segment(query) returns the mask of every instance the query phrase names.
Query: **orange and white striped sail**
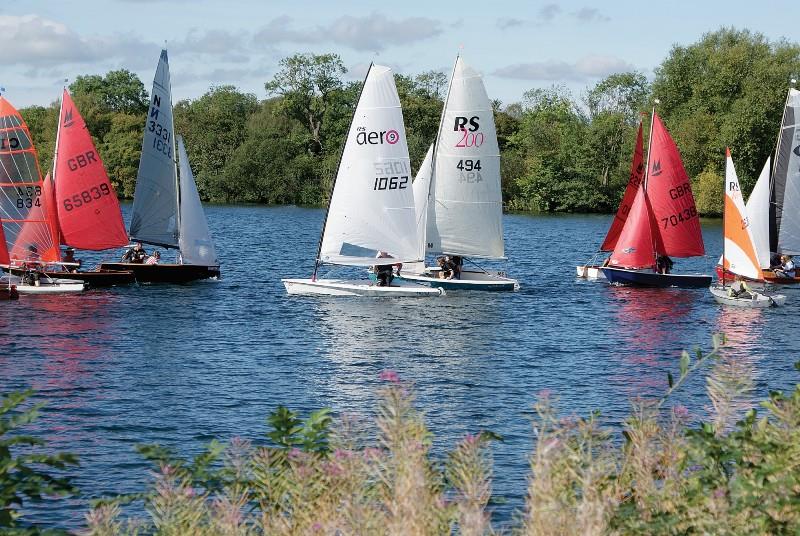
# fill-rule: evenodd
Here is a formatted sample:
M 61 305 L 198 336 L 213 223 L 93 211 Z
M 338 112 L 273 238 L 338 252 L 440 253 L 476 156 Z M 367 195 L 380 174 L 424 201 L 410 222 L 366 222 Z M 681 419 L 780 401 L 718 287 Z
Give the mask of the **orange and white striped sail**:
M 726 165 L 724 211 L 724 247 L 723 261 L 725 270 L 752 279 L 764 279 L 760 266 L 753 238 L 750 222 L 747 216 L 745 204 L 729 149 L 726 149 Z

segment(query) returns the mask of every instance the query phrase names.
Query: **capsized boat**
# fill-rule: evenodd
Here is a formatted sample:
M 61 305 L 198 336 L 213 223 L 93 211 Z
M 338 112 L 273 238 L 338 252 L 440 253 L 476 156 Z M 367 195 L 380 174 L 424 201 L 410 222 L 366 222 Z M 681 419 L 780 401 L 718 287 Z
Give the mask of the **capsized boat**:
M 502 204 L 499 149 L 495 127 L 493 110 L 480 75 L 457 56 L 453 70 L 436 140 L 427 153 L 413 184 L 420 255 L 424 260 L 426 253 L 462 258 L 505 260 L 502 220 Z M 442 279 L 438 268 L 426 267 L 424 263 L 403 264 L 399 276 L 403 280 L 451 290 L 511 291 L 519 287 L 518 282 L 502 273 L 484 270 L 472 261 L 473 269 L 460 268 L 460 277 Z
M 614 248 L 630 213 L 632 205 L 643 179 L 644 174 L 643 149 L 643 127 L 640 120 L 630 171 L 629 180 L 621 202 L 598 253 L 587 264 L 575 266 L 577 277 L 593 280 L 605 278 L 601 269 L 603 265 L 591 262 L 601 252 L 612 252 Z
M 175 158 L 175 142 L 169 67 L 167 51 L 162 49 L 154 80 L 150 108 L 145 127 L 129 232 L 130 239 L 152 245 L 177 250 L 177 261 L 173 263 L 146 264 L 123 262 L 103 262 L 100 269 L 131 271 L 139 283 L 186 283 L 194 280 L 220 277 L 220 266 L 182 139 L 177 137 L 178 165 Z
M 656 271 L 658 257 L 683 257 L 702 256 L 705 252 L 698 215 L 693 196 L 689 179 L 685 171 L 677 147 L 653 108 L 650 141 L 645 179 L 638 190 L 629 214 L 612 253 L 609 266 L 601 268 L 606 278 L 613 284 L 647 287 L 707 288 L 711 282 L 711 275 L 663 273 Z
M 341 156 L 320 238 L 313 275 L 308 279 L 282 279 L 288 294 L 339 296 L 437 296 L 443 293 L 442 289 L 405 282 L 393 283 L 388 286 L 380 286 L 367 280 L 317 279 L 319 265 L 328 264 L 361 267 L 421 261 L 416 236 L 414 204 L 410 176 L 410 165 L 402 113 L 392 71 L 386 66 L 370 65 L 357 104 Z

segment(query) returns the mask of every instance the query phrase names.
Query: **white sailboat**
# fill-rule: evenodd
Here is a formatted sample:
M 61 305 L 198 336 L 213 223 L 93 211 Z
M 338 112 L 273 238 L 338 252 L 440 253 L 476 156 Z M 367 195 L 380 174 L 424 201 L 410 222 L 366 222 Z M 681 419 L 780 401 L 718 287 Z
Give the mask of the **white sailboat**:
M 322 264 L 364 267 L 421 261 L 417 241 L 409 158 L 402 113 L 392 71 L 387 66 L 371 65 L 366 76 L 341 157 L 320 239 L 313 276 L 308 279 L 282 279 L 288 294 L 313 294 L 335 296 L 433 296 L 442 294 L 441 289 L 406 283 L 381 286 L 365 280 L 317 279 L 317 269 Z
M 494 121 L 493 110 L 480 75 L 458 56 L 455 63 L 436 140 L 421 167 L 415 182 L 415 199 L 421 252 L 462 258 L 505 259 L 502 222 L 502 201 L 500 171 L 500 157 Z M 499 272 L 490 272 L 480 269 L 461 269 L 460 278 L 446 279 L 440 278 L 440 268 L 427 268 L 423 265 L 403 266 L 401 277 L 406 280 L 449 289 L 490 290 L 515 290 L 519 283 Z
M 146 264 L 122 262 L 101 264 L 101 269 L 133 270 L 138 282 L 184 283 L 195 280 L 220 276 L 219 263 L 182 140 L 177 136 L 180 173 L 176 159 L 174 128 L 169 67 L 166 49 L 162 51 L 154 79 L 151 103 L 144 134 L 129 232 L 131 240 L 178 250 L 177 263 Z

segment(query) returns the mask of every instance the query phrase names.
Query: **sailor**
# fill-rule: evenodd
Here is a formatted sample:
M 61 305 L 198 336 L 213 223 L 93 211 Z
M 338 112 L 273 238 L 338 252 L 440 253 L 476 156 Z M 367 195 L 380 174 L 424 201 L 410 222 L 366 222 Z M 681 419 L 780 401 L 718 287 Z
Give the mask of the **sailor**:
M 663 274 L 669 274 L 673 266 L 673 262 L 668 256 L 664 255 L 659 255 L 656 259 L 656 269 L 658 273 Z
M 461 279 L 461 275 L 463 264 L 463 258 L 460 256 L 453 256 L 451 257 L 453 268 L 453 277 L 456 279 Z
M 69 272 L 77 272 L 81 264 L 81 260 L 74 258 L 75 249 L 69 246 L 65 251 L 62 261 L 63 263 L 74 264 L 78 266 L 73 266 L 65 265 L 64 269 Z
M 780 259 L 781 263 L 780 267 L 774 270 L 775 274 L 780 277 L 787 278 L 794 278 L 796 269 L 795 265 L 791 256 L 787 255 L 782 255 Z
M 378 286 L 390 286 L 391 283 L 394 277 L 393 272 L 393 266 L 390 264 L 386 265 L 375 265 L 373 269 L 376 276 Z M 379 251 L 376 258 L 391 258 L 391 255 L 383 251 Z
M 122 262 L 136 263 L 139 264 L 143 263 L 147 255 L 145 251 L 141 242 L 136 242 L 134 248 L 128 249 L 125 253 L 122 258 Z
M 741 275 L 737 275 L 734 282 L 729 289 L 728 294 L 731 297 L 738 298 L 749 299 L 753 297 L 752 291 L 744 280 Z
M 160 260 L 160 256 L 161 256 L 159 251 L 155 251 L 152 256 L 148 256 L 144 264 L 149 265 L 153 265 L 157 264 Z

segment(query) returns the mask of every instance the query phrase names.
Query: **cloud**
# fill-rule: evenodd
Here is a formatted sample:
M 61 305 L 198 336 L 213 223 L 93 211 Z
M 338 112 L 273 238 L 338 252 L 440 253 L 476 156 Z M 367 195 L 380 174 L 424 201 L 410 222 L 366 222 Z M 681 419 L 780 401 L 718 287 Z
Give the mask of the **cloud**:
M 524 25 L 528 22 L 522 19 L 512 18 L 501 18 L 496 21 L 496 25 L 498 29 L 504 30 L 512 28 L 519 27 Z
M 236 32 L 214 29 L 201 31 L 196 28 L 192 28 L 184 39 L 170 44 L 170 49 L 183 53 L 215 57 L 230 63 L 247 63 L 250 59 L 249 55 L 244 46 L 244 37 L 242 32 Z
M 560 14 L 562 10 L 560 6 L 554 3 L 547 4 L 538 10 L 538 15 L 542 21 L 547 22 L 553 20 L 556 16 Z
M 612 20 L 608 17 L 595 8 L 584 7 L 573 13 L 571 15 L 581 22 L 606 22 Z
M 431 38 L 442 33 L 441 25 L 438 21 L 423 17 L 411 17 L 403 19 L 391 19 L 381 14 L 373 13 L 363 17 L 344 15 L 327 24 L 298 30 L 293 28 L 293 19 L 287 16 L 282 16 L 272 20 L 255 34 L 255 43 L 277 43 L 286 42 L 311 44 L 328 42 L 346 46 L 358 50 L 380 51 L 392 46 L 405 45 Z
M 551 61 L 516 64 L 501 68 L 493 72 L 495 76 L 512 79 L 573 82 L 582 82 L 592 79 L 602 78 L 614 73 L 635 70 L 634 66 L 620 59 L 611 56 L 592 55 L 583 57 L 574 63 L 559 61 Z

